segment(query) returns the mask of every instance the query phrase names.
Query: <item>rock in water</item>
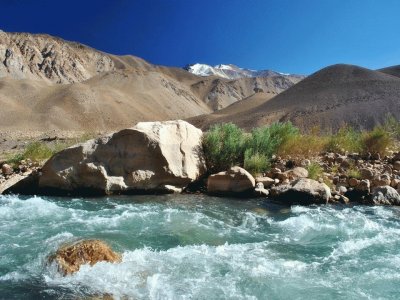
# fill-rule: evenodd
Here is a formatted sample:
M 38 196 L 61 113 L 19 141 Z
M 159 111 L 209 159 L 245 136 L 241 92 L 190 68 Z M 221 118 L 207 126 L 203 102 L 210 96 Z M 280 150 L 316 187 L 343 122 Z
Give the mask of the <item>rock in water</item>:
M 372 195 L 372 203 L 370 204 L 377 205 L 400 205 L 400 194 L 393 188 L 389 186 L 381 186 L 374 189 Z
M 81 265 L 88 264 L 92 266 L 97 263 L 103 261 L 107 262 L 116 263 L 121 261 L 121 256 L 113 251 L 105 242 L 98 240 L 84 240 L 71 244 L 65 245 L 58 249 L 56 253 L 49 258 L 50 263 L 56 262 L 59 271 L 65 275 L 71 274 L 76 272 L 80 270 Z
M 292 182 L 272 188 L 271 193 L 272 196 L 279 201 L 285 204 L 291 205 L 294 204 L 308 205 L 315 204 L 324 204 L 328 202 L 331 197 L 331 193 L 330 189 L 326 184 L 310 179 L 305 178 L 301 178 Z
M 212 175 L 208 177 L 207 187 L 207 191 L 212 194 L 241 194 L 254 191 L 255 184 L 255 180 L 251 174 L 241 167 L 235 166 L 230 169 L 229 171 L 225 171 Z
M 70 147 L 53 156 L 44 166 L 42 170 L 42 175 L 39 181 L 39 188 L 43 191 L 55 191 L 115 194 L 138 191 L 153 192 L 170 192 L 172 187 L 179 189 L 184 188 L 190 183 L 199 178 L 206 170 L 202 146 L 202 131 L 185 121 L 177 120 L 162 122 L 142 122 L 129 129 L 125 129 L 113 134 Z

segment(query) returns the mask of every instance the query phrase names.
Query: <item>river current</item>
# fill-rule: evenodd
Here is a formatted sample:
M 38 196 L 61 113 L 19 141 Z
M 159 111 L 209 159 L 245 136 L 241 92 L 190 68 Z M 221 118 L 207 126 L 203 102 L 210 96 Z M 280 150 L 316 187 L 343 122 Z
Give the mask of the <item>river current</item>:
M 243 200 L 195 195 L 168 195 L 164 196 L 133 196 L 96 198 L 92 199 L 0 196 L 0 299 L 90 299 L 110 294 L 114 299 L 366 299 L 400 299 L 400 209 L 396 207 L 336 206 L 285 207 L 263 200 Z M 120 264 L 98 263 L 92 267 L 85 265 L 74 275 L 62 277 L 52 265 L 47 264 L 47 257 L 63 243 L 82 238 L 94 238 L 104 240 L 123 256 Z

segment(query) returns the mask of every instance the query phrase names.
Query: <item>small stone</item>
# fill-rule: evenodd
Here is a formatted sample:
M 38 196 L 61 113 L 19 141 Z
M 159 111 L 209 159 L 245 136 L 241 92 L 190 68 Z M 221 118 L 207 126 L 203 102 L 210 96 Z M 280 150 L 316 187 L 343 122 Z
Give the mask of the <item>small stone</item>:
M 374 176 L 374 174 L 372 170 L 370 169 L 364 168 L 362 168 L 359 170 L 361 175 L 362 179 L 372 179 Z
M 375 153 L 371 155 L 371 159 L 379 161 L 380 159 L 381 161 L 381 157 L 379 153 Z
M 2 169 L 2 173 L 5 175 L 11 175 L 13 173 L 13 169 L 10 165 L 6 164 L 3 164 Z
M 274 167 L 276 168 L 273 168 L 269 171 L 274 174 L 281 173 L 282 172 L 281 169 Z
M 341 185 L 339 185 L 338 187 L 337 185 L 337 190 L 340 195 L 344 195 L 347 191 L 347 188 L 345 186 Z
M 302 167 L 306 167 L 310 165 L 311 164 L 310 160 L 306 159 L 304 159 L 300 162 L 300 166 Z
M 389 186 L 391 182 L 390 176 L 386 174 L 384 174 L 379 177 L 372 180 L 372 184 L 374 187 L 385 186 Z
M 370 190 L 370 181 L 367 179 L 365 179 L 360 181 L 358 187 L 357 185 L 356 190 L 366 192 L 368 192 L 369 194 Z
M 383 173 L 387 174 L 392 175 L 393 171 L 392 167 L 389 165 L 384 165 L 383 168 Z
M 267 188 L 271 186 L 275 183 L 275 180 L 269 177 L 258 177 L 255 179 L 257 183 L 262 183 L 264 187 L 268 187 Z
M 396 188 L 394 189 L 400 188 L 400 179 L 397 179 L 395 178 L 391 180 L 391 187 Z
M 359 182 L 359 180 L 355 178 L 351 178 L 348 180 L 349 186 L 354 187 L 358 186 Z
M 395 161 L 393 164 L 393 168 L 398 171 L 400 170 L 400 161 Z

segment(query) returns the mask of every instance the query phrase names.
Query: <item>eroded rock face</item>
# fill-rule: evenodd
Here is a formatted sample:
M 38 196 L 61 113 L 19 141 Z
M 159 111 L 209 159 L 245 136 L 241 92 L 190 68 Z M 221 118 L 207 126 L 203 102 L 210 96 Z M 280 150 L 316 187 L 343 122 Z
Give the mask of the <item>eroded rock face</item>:
M 244 169 L 240 167 L 236 166 L 230 169 L 230 170 L 217 173 L 212 175 L 208 177 L 207 186 L 207 191 L 212 194 L 242 194 L 248 192 L 253 192 L 255 187 L 255 180 L 253 176 Z
M 174 187 L 179 189 L 184 188 L 190 183 L 199 178 L 206 170 L 201 141 L 203 132 L 185 121 L 177 120 L 178 121 L 155 122 L 141 122 L 132 128 L 123 130 L 105 137 L 88 141 L 66 149 L 55 155 L 44 165 L 38 187 L 42 190 L 49 189 L 63 191 L 84 191 L 104 193 L 108 194 L 141 191 L 169 192 Z
M 301 178 L 290 183 L 278 186 L 271 189 L 271 195 L 277 200 L 285 204 L 291 205 L 294 204 L 310 205 L 311 204 L 324 204 L 328 202 L 331 197 L 331 192 L 329 187 L 325 184 L 311 179 L 305 178 Z
M 90 78 L 101 72 L 115 70 L 114 63 L 110 57 L 100 52 L 80 44 L 72 42 L 67 42 L 62 39 L 40 34 L 12 33 L 0 32 L 0 73 L 0 77 L 11 77 L 17 79 L 26 79 L 43 80 L 55 83 L 70 83 L 81 82 Z
M 56 262 L 59 271 L 64 275 L 68 275 L 79 271 L 80 267 L 85 264 L 89 264 L 92 266 L 97 263 L 102 261 L 114 263 L 117 263 L 121 261 L 121 256 L 113 251 L 105 242 L 98 240 L 84 240 L 72 244 L 68 244 L 58 249 L 56 253 L 49 258 L 50 263 Z

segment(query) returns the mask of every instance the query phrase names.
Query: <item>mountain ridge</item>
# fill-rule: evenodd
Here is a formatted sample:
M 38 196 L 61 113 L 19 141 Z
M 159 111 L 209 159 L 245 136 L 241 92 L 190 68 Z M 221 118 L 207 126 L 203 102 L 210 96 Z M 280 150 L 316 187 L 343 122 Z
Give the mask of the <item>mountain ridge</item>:
M 71 42 L 45 34 L 13 33 L 0 32 L 0 103 L 3 107 L 0 111 L 0 126 L 5 130 L 71 130 L 88 131 L 99 130 L 103 131 L 120 129 L 132 126 L 139 121 L 182 119 L 202 114 L 207 114 L 248 97 L 261 90 L 274 96 L 299 81 L 299 79 L 279 76 L 268 78 L 242 78 L 230 80 L 215 76 L 201 77 L 190 73 L 180 68 L 169 67 L 154 65 L 140 58 L 130 55 L 119 56 L 106 53 L 76 42 Z
M 246 129 L 270 124 L 274 122 L 290 121 L 301 128 L 308 130 L 316 126 L 325 131 L 335 131 L 345 124 L 349 125 L 357 129 L 370 129 L 379 124 L 383 124 L 389 114 L 400 121 L 400 78 L 377 70 L 372 70 L 353 65 L 337 64 L 322 69 L 318 71 L 271 99 L 266 99 L 260 104 L 249 109 L 245 106 L 245 102 L 236 104 L 235 113 L 222 116 L 219 115 L 230 107 L 212 114 L 194 117 L 188 120 L 195 125 L 204 129 L 214 124 L 229 120 Z
M 189 64 L 184 67 L 184 69 L 193 74 L 200 76 L 212 76 L 214 75 L 222 78 L 231 79 L 247 78 L 262 77 L 285 76 L 291 77 L 302 78 L 306 77 L 304 75 L 300 75 L 294 74 L 283 73 L 271 70 L 254 70 L 242 68 L 232 64 L 221 64 L 213 66 L 199 63 Z

